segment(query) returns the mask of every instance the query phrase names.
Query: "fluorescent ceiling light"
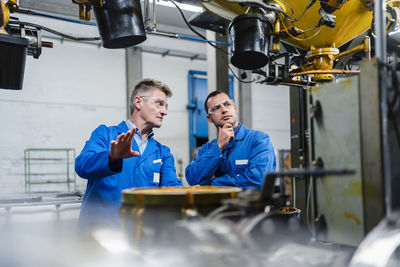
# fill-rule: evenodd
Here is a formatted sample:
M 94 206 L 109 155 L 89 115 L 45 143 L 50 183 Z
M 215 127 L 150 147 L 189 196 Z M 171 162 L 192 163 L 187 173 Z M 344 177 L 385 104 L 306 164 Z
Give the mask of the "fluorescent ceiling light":
M 199 12 L 203 10 L 203 8 L 201 7 L 188 4 L 184 4 L 176 2 L 175 2 L 181 9 L 194 12 Z M 176 8 L 170 1 L 158 0 L 157 3 L 157 4 L 170 7 Z M 151 0 L 150 2 L 152 2 Z

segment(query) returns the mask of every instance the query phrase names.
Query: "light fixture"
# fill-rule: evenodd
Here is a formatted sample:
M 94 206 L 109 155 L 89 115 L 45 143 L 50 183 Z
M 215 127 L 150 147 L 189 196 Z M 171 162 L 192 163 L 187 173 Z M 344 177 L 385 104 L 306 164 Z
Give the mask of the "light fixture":
M 188 4 L 185 4 L 177 2 L 175 3 L 183 10 L 195 12 L 199 12 L 204 10 L 203 9 L 202 7 Z M 175 8 L 175 7 L 170 1 L 158 0 L 157 3 L 159 5 L 171 7 Z M 150 0 L 151 3 L 154 0 Z

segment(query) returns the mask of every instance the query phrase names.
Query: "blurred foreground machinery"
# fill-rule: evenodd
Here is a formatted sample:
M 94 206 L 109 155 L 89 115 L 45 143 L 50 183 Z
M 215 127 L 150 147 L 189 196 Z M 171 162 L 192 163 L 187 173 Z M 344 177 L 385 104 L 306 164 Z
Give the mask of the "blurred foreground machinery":
M 332 245 L 325 245 L 321 247 L 320 243 L 313 241 L 308 226 L 301 222 L 299 209 L 285 206 L 287 202 L 285 196 L 275 193 L 275 178 L 283 174 L 271 174 L 266 177 L 266 182 L 261 190 L 243 190 L 232 187 L 208 187 L 170 188 L 136 188 L 123 191 L 123 204 L 120 209 L 120 215 L 123 221 L 124 234 L 120 235 L 133 251 L 140 251 L 140 255 L 154 254 L 162 255 L 169 251 L 184 251 L 185 263 L 191 266 L 291 266 L 295 265 L 306 266 L 345 266 L 350 260 L 351 256 L 355 249 L 347 247 L 343 248 Z M 316 175 L 327 174 L 343 175 L 349 173 L 325 170 L 312 172 Z M 94 232 L 92 236 L 96 239 L 99 232 Z M 293 175 L 288 172 L 284 175 Z
M 294 187 L 293 206 L 300 209 L 303 223 L 309 227 L 313 236 L 319 241 L 356 248 L 370 231 L 383 219 L 391 216 L 394 211 L 400 208 L 400 129 L 400 94 L 398 81 L 400 72 L 399 57 L 399 1 L 360 1 L 272 0 L 268 1 L 246 0 L 214 0 L 201 2 L 207 11 L 229 22 L 227 29 L 230 41 L 231 63 L 238 68 L 263 76 L 261 83 L 290 85 L 291 121 L 291 149 L 292 167 L 300 170 L 301 175 L 292 174 Z M 340 175 L 324 173 L 324 170 L 350 171 Z M 311 171 L 322 171 L 317 175 Z M 383 38 L 385 45 L 380 47 Z
M 299 210 L 291 208 L 284 208 L 285 203 L 284 199 L 273 194 L 275 177 L 271 176 L 261 192 L 257 190 L 243 190 L 233 187 L 209 187 L 205 186 L 184 188 L 154 188 L 150 189 L 142 188 L 123 190 L 123 204 L 120 209 L 120 215 L 123 220 L 123 227 L 131 247 L 145 251 L 172 249 L 183 251 L 191 259 L 190 266 L 264 266 L 263 258 L 280 246 L 288 243 L 300 245 L 308 243 L 310 238 L 308 232 L 304 229 L 299 218 Z
M 294 206 L 300 209 L 303 221 L 312 226 L 311 230 L 318 240 L 353 246 L 357 246 L 368 232 L 393 210 L 399 208 L 400 154 L 400 95 L 398 82 L 399 66 L 399 1 L 284 0 L 215 0 L 200 2 L 207 11 L 230 22 L 227 29 L 231 46 L 231 63 L 239 69 L 247 70 L 265 77 L 260 83 L 291 85 L 291 129 L 292 167 L 304 170 L 352 170 L 354 174 L 340 175 L 310 175 L 294 178 Z M 370 56 L 379 56 L 380 33 L 386 38 L 388 53 L 378 60 Z M 374 32 L 375 27 L 386 32 Z

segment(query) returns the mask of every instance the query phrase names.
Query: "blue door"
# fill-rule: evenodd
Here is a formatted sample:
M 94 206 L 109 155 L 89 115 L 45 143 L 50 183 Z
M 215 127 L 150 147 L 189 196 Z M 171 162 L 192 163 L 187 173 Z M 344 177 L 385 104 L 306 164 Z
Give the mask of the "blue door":
M 189 114 L 189 133 L 190 151 L 189 153 L 190 157 L 190 161 L 197 155 L 197 151 L 199 147 L 208 141 L 208 126 L 207 115 L 204 109 L 204 102 L 208 94 L 207 81 L 207 74 L 206 72 L 190 70 L 188 78 L 189 88 L 189 103 L 187 107 Z M 229 77 L 229 93 L 232 98 L 234 98 L 233 81 L 233 77 L 231 74 Z

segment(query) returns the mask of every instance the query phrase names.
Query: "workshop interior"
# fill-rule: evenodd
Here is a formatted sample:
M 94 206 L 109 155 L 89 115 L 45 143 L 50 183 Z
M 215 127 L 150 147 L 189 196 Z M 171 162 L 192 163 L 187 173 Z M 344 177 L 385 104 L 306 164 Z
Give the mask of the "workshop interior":
M 0 101 L 2 137 L 0 157 L 0 266 L 13 266 L 166 266 L 399 266 L 400 262 L 400 6 L 400 0 L 142 0 L 0 0 Z M 131 188 L 123 191 L 119 213 L 124 223 L 124 231 L 96 231 L 85 241 L 74 239 L 85 186 L 74 170 L 74 161 L 96 124 L 116 122 L 128 114 L 128 90 L 138 81 L 149 76 L 169 82 L 174 93 L 169 102 L 170 110 L 162 128 L 156 131 L 157 138 L 170 147 L 175 157 L 178 177 L 185 183 L 184 169 L 194 157 L 201 145 L 215 137 L 215 130 L 208 126 L 202 106 L 208 89 L 226 90 L 239 106 L 239 118 L 246 126 L 263 130 L 270 134 L 278 161 L 277 171 L 267 174 L 261 190 L 217 187 L 196 187 L 144 189 Z

